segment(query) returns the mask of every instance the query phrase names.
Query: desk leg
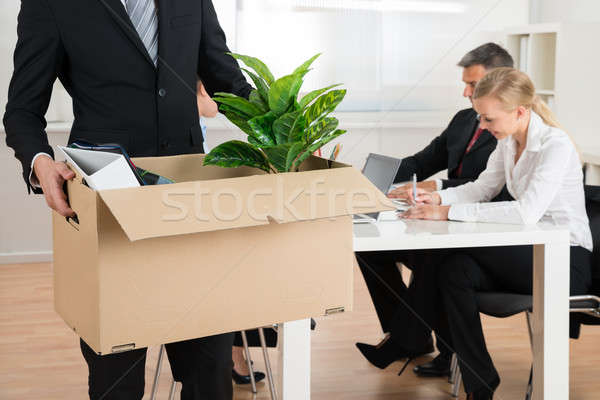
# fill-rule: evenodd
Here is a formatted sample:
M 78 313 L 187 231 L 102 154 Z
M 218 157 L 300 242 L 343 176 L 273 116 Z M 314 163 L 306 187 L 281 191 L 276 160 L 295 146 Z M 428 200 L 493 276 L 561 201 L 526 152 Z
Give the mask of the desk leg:
M 568 300 L 570 275 L 569 271 L 570 249 L 566 233 L 558 240 L 542 245 L 534 245 L 533 308 L 533 349 L 534 359 L 533 382 L 533 400 L 565 400 L 569 398 L 569 304 Z
M 278 330 L 279 360 L 278 364 L 279 374 L 279 400 L 310 400 L 310 373 L 311 351 L 310 319 L 306 319 L 280 324 Z

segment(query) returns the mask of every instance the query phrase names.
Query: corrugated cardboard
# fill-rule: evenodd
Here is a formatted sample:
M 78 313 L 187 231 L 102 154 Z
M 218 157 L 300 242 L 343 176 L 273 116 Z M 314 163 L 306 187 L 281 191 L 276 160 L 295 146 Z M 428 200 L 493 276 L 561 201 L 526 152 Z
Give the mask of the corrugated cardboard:
M 313 157 L 303 164 L 302 172 L 271 175 L 249 168 L 229 169 L 202 165 L 203 154 L 169 157 L 132 159 L 138 166 L 175 180 L 178 184 L 98 191 L 86 187 L 79 175 L 67 185 L 70 204 L 77 214 L 78 223 L 53 213 L 55 308 L 71 328 L 97 353 L 104 354 L 306 318 L 352 308 L 353 249 L 351 214 L 393 209 L 393 204 L 353 167 Z

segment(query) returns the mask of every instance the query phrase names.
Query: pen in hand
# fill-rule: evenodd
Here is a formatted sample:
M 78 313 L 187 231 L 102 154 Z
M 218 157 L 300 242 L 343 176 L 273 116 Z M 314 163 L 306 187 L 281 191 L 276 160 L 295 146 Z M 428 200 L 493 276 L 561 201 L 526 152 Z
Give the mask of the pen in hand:
M 417 178 L 416 174 L 413 174 L 413 180 L 412 178 L 413 188 L 412 186 L 413 192 L 413 198 L 414 204 L 417 204 Z

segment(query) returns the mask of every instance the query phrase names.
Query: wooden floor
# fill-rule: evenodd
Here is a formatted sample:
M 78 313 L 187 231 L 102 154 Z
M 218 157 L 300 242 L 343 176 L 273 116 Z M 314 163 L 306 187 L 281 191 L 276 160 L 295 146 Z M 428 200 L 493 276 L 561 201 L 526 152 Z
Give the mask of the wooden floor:
M 52 277 L 50 264 L 0 265 L 0 400 L 55 399 L 85 399 L 87 395 L 87 369 L 80 353 L 77 338 L 54 312 L 52 304 Z M 376 343 L 381 337 L 373 307 L 360 274 L 356 273 L 355 283 L 355 312 L 318 319 L 318 329 L 313 333 L 312 370 L 312 400 L 360 399 L 387 400 L 450 399 L 450 385 L 443 379 L 419 379 L 409 369 L 399 378 L 400 363 L 394 364 L 384 371 L 371 367 L 360 355 L 353 345 L 357 341 Z M 503 381 L 496 398 L 506 400 L 523 398 L 531 360 L 524 316 L 520 315 L 509 319 L 485 319 L 484 324 L 488 344 Z M 584 327 L 581 340 L 571 342 L 571 399 L 599 399 L 600 395 L 600 328 Z M 160 382 L 159 399 L 167 399 L 171 376 L 166 358 Z M 155 367 L 157 348 L 151 348 L 146 369 L 147 394 L 151 385 Z M 236 386 L 235 399 L 253 399 L 248 387 Z M 268 388 L 265 383 L 259 383 L 257 399 L 269 399 Z M 260 352 L 253 350 L 253 358 L 258 369 L 264 371 Z M 276 368 L 277 355 L 273 349 L 270 356 Z M 428 357 L 417 361 L 427 361 Z

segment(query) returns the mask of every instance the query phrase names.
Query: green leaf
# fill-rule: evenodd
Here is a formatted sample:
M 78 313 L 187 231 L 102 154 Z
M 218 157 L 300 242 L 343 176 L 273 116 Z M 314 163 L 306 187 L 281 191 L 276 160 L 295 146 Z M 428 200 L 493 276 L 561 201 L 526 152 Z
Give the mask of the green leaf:
M 316 151 L 323 146 L 346 132 L 347 131 L 341 130 L 337 130 L 332 133 L 328 135 L 323 137 L 319 140 L 313 144 L 308 147 L 296 160 L 293 165 L 294 170 L 297 170 L 300 165 L 312 154 Z
M 307 125 L 310 126 L 314 122 L 323 118 L 335 110 L 335 108 L 339 105 L 346 95 L 346 90 L 333 90 L 322 95 L 311 105 L 307 108 L 304 114 L 306 118 Z
M 300 114 L 297 110 L 293 112 L 289 112 L 283 115 L 276 120 L 273 124 L 273 132 L 275 136 L 276 142 L 279 144 L 288 142 L 290 134 L 294 125 L 294 123 Z
M 277 117 L 273 114 L 274 113 L 270 111 L 263 115 L 255 117 L 249 120 L 248 123 L 253 132 L 252 136 L 259 141 L 262 145 L 269 146 L 276 144 L 272 128 L 273 124 Z
M 314 100 L 322 94 L 333 88 L 340 86 L 342 84 L 337 84 L 329 86 L 328 87 L 316 90 L 310 92 L 303 97 L 299 103 L 301 109 L 302 108 L 303 109 L 308 105 Z
M 272 166 L 279 172 L 287 172 L 286 166 L 287 162 L 288 153 L 291 147 L 292 147 L 292 143 L 286 143 L 278 145 L 274 146 L 264 147 L 262 149 L 268 158 Z
M 300 73 L 304 73 L 309 71 L 309 68 L 312 64 L 321 54 L 322 53 L 319 53 L 317 54 L 305 62 L 294 71 L 294 74 Z
M 294 164 L 294 162 L 300 153 L 307 147 L 305 143 L 301 142 L 297 142 L 293 143 L 288 152 L 286 162 L 286 172 L 290 172 Z
M 268 103 L 270 108 L 276 115 L 281 116 L 286 112 L 296 97 L 303 82 L 303 74 L 291 74 L 283 77 L 274 82 L 269 89 L 269 99 Z
M 252 118 L 251 116 L 235 108 L 227 106 L 228 105 L 223 104 L 219 104 L 218 107 L 220 112 L 224 114 L 228 113 L 237 115 L 240 119 L 247 121 L 247 120 Z
M 212 150 L 204 159 L 204 165 L 215 165 L 223 167 L 233 168 L 243 166 L 248 166 L 261 169 L 265 171 L 270 172 L 269 162 L 263 153 L 250 144 L 245 142 L 235 140 L 223 143 Z
M 296 170 L 314 152 L 345 132 L 337 129 L 339 123 L 336 118 L 328 117 L 336 108 L 346 95 L 346 90 L 331 90 L 340 84 L 312 91 L 299 100 L 298 96 L 304 77 L 320 54 L 315 55 L 295 69 L 294 73 L 276 80 L 266 65 L 258 58 L 232 53 L 227 53 L 244 65 L 240 69 L 250 77 L 256 86 L 247 99 L 228 93 L 216 93 L 214 98 L 219 104 L 219 108 L 229 120 L 247 134 L 248 143 L 240 141 L 230 141 L 218 146 L 205 157 L 205 165 L 218 165 L 226 167 L 250 166 L 269 172 L 284 172 Z
M 261 109 L 263 113 L 268 113 L 269 109 L 268 105 L 265 103 L 260 95 L 257 90 L 252 90 L 249 96 L 249 101 Z
M 316 123 L 306 130 L 305 135 L 306 139 L 306 143 L 310 144 L 334 131 L 338 127 L 339 121 L 335 118 L 324 118 Z
M 214 96 L 212 97 L 222 97 L 233 98 L 237 98 L 240 96 L 237 96 L 237 95 L 225 92 L 215 92 Z
M 260 108 L 253 104 L 249 101 L 241 97 L 236 96 L 232 97 L 228 96 L 217 96 L 212 99 L 220 104 L 224 104 L 228 106 L 236 109 L 252 117 L 257 116 L 263 114 Z
M 297 98 L 295 98 L 292 105 L 290 106 L 290 110 L 297 111 L 301 111 L 301 108 L 297 100 Z
M 250 136 L 254 134 L 253 133 L 252 129 L 245 118 L 242 118 L 238 115 L 234 113 L 230 112 L 225 112 L 225 115 L 227 119 L 239 128 L 245 133 Z
M 269 87 L 263 79 L 247 69 L 243 68 L 240 68 L 248 74 L 254 83 L 258 92 L 265 103 L 265 104 L 268 103 L 268 97 Z
M 248 136 L 248 142 L 258 148 L 259 147 L 261 146 L 261 143 L 253 137 L 252 136 Z
M 243 62 L 249 67 L 253 69 L 267 84 L 271 85 L 275 80 L 273 75 L 268 68 L 262 61 L 257 58 L 233 53 L 226 53 L 234 58 Z
M 303 141 L 305 136 L 303 135 L 307 125 L 306 122 L 306 118 L 304 115 L 300 114 L 298 118 L 295 120 L 294 124 L 291 129 L 288 141 L 292 142 Z

